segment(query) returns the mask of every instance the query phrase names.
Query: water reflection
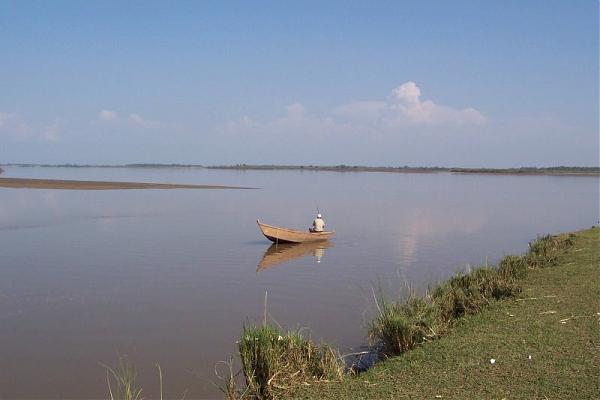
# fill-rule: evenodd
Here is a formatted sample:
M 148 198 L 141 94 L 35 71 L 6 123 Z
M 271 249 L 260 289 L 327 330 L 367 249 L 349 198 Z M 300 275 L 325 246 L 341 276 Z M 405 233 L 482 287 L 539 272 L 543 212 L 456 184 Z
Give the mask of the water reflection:
M 401 217 L 401 221 L 395 225 L 397 227 L 394 236 L 398 241 L 397 247 L 398 257 L 404 266 L 409 266 L 413 264 L 417 261 L 417 255 L 421 242 L 426 242 L 431 241 L 431 238 L 437 236 L 446 236 L 458 233 L 465 235 L 469 235 L 477 233 L 489 221 L 485 215 L 485 211 L 480 209 L 470 208 L 468 212 L 461 210 L 454 210 L 450 213 L 443 210 L 418 210 L 412 214 L 406 214 Z
M 266 250 L 257 268 L 257 272 L 286 262 L 312 254 L 314 256 L 316 263 L 320 263 L 325 253 L 325 249 L 333 247 L 332 243 L 328 241 L 322 241 L 324 242 L 308 243 L 296 243 L 273 244 Z

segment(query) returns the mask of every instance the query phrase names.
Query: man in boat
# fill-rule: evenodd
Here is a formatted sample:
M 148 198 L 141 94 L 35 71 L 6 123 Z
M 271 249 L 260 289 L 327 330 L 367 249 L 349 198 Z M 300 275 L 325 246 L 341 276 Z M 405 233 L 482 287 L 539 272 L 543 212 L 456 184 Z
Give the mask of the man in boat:
M 322 218 L 322 214 L 318 213 L 316 218 L 313 222 L 313 226 L 308 230 L 313 233 L 318 232 L 323 232 L 325 228 L 325 222 Z

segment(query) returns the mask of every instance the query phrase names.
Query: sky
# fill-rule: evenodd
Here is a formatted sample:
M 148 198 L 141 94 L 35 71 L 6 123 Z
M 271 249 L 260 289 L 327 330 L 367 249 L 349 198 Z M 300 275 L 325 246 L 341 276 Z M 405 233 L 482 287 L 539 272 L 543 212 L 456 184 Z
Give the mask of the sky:
M 262 164 L 495 167 L 542 166 L 599 166 L 599 3 L 595 1 L 301 1 L 179 2 L 135 1 L 5 1 L 0 2 L 0 163 L 46 163 L 121 164 L 125 163 Z

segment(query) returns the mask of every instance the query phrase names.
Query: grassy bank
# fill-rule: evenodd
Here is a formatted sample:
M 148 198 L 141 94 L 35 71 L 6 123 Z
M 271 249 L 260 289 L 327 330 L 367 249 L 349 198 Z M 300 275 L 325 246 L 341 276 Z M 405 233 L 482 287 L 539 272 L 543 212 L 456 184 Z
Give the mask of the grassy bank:
M 525 255 L 504 257 L 497 268 L 479 268 L 468 274 L 458 275 L 433 290 L 424 297 L 398 301 L 379 299 L 379 314 L 372 322 L 369 333 L 374 342 L 380 346 L 384 360 L 365 373 L 338 375 L 308 372 L 306 365 L 322 358 L 323 351 L 304 357 L 306 362 L 293 364 L 285 360 L 297 360 L 299 352 L 280 347 L 272 362 L 256 357 L 264 352 L 255 346 L 251 353 L 240 350 L 248 388 L 236 393 L 244 398 L 332 398 L 546 398 L 599 398 L 600 392 L 600 229 L 595 229 L 574 234 L 541 238 L 530 244 L 530 250 Z M 245 329 L 241 344 L 248 340 L 261 344 L 260 328 Z M 268 352 L 276 336 L 281 341 L 287 334 L 268 328 L 272 339 L 265 348 Z M 330 365 L 335 368 L 330 347 L 323 347 L 329 355 Z M 269 371 L 257 380 L 258 363 L 263 363 L 259 371 Z M 314 347 L 307 338 L 303 346 Z M 229 398 L 237 397 L 230 391 Z M 252 329 L 258 329 L 256 336 Z
M 286 394 L 284 398 L 357 399 L 406 398 L 436 398 L 453 399 L 476 398 L 499 399 L 599 399 L 600 393 L 600 228 L 573 234 L 573 244 L 569 250 L 558 255 L 550 264 L 527 268 L 526 275 L 517 279 L 521 294 L 511 298 L 494 302 L 477 313 L 459 319 L 447 335 L 417 346 L 399 356 L 390 358 L 364 373 L 346 378 L 341 382 L 311 382 L 309 386 L 298 386 L 294 392 Z

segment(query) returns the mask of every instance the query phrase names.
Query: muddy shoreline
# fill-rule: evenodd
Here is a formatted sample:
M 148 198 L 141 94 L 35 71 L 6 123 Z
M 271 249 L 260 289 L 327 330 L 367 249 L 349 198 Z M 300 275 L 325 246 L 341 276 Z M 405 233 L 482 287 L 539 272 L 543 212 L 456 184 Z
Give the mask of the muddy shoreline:
M 0 177 L 0 188 L 16 188 L 39 189 L 81 190 L 111 190 L 134 189 L 254 189 L 256 188 L 245 187 L 214 185 L 173 184 L 161 183 L 123 182 L 113 181 L 90 181 L 68 180 L 40 179 L 18 178 L 10 178 Z

